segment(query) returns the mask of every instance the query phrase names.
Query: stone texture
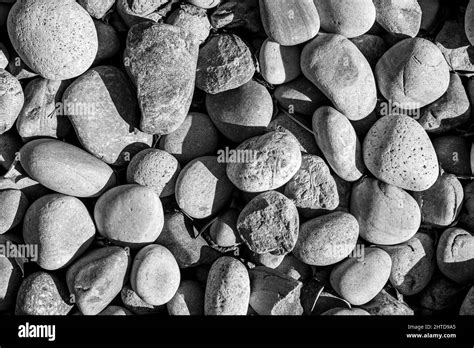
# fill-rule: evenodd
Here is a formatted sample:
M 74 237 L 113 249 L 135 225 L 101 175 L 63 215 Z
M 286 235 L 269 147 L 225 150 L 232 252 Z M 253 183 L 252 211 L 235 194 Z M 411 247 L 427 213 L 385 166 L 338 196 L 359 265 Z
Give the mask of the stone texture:
M 206 10 L 189 4 L 181 4 L 179 8 L 172 12 L 170 16 L 167 18 L 166 23 L 172 25 L 180 27 L 186 29 L 192 33 L 199 44 L 201 44 L 206 40 L 209 35 L 211 27 L 208 16 L 207 15 Z
M 240 235 L 242 239 L 251 251 L 260 254 L 271 252 L 276 255 L 283 255 L 292 251 L 298 238 L 299 222 L 299 218 L 297 209 L 293 202 L 281 194 L 275 191 L 271 191 L 260 194 L 250 201 L 241 212 L 238 219 L 237 226 Z
M 5 233 L 18 225 L 22 221 L 29 204 L 29 202 L 26 196 L 22 191 L 15 189 L 0 189 L 0 235 Z
M 246 315 L 249 304 L 250 292 L 250 284 L 249 273 L 243 264 L 235 258 L 224 256 L 213 263 L 208 275 L 205 293 L 204 315 Z
M 240 87 L 249 81 L 253 76 L 255 72 L 255 66 L 251 52 L 249 48 L 237 35 L 231 34 L 220 34 L 212 36 L 200 50 L 196 73 L 196 86 L 207 93 L 211 94 L 215 94 Z
M 67 284 L 70 292 L 74 297 L 75 303 L 83 315 L 96 315 L 106 308 L 110 303 L 120 292 L 122 288 L 127 281 L 129 275 L 130 257 L 125 250 L 119 247 L 112 246 L 98 249 L 90 252 L 78 260 L 68 268 L 66 276 Z
M 260 16 L 259 0 L 230 0 L 223 3 L 211 13 L 210 17 L 210 21 L 213 27 L 217 29 L 227 28 L 228 29 L 243 29 L 253 33 L 263 33 L 263 28 Z
M 383 28 L 392 34 L 404 36 L 415 37 L 418 33 L 420 29 L 422 18 L 422 10 L 417 0 L 374 0 L 374 4 L 376 8 L 376 20 Z
M 302 156 L 302 163 L 300 168 L 293 178 L 286 184 L 285 191 L 285 195 L 292 200 L 293 200 L 297 208 L 301 209 L 316 210 L 335 210 L 339 204 L 339 197 L 336 183 L 330 172 L 329 168 L 326 164 L 323 159 L 317 156 L 307 154 Z
M 282 132 L 272 132 L 261 136 L 248 139 L 239 145 L 236 149 L 237 153 L 242 153 L 251 155 L 251 160 L 230 162 L 227 166 L 227 174 L 231 182 L 239 189 L 246 192 L 262 192 L 275 189 L 280 187 L 287 183 L 296 173 L 301 165 L 301 154 L 298 141 L 295 137 L 290 134 Z
M 195 281 L 189 280 L 185 280 L 181 282 L 176 293 L 173 297 L 167 304 L 168 313 L 171 315 L 189 315 L 193 316 L 204 315 L 204 291 L 199 283 Z
M 45 78 L 53 80 L 63 80 L 77 77 L 86 71 L 94 61 L 98 48 L 98 37 L 92 19 L 83 7 L 73 0 L 52 0 L 47 2 L 40 0 L 16 1 L 10 12 L 7 23 L 9 36 L 15 50 L 30 68 Z
M 78 0 L 77 2 L 93 17 L 97 19 L 100 19 L 104 17 L 107 12 L 111 9 L 115 2 L 115 0 Z
M 125 65 L 129 70 L 132 78 L 136 85 L 139 104 L 142 114 L 140 128 L 144 133 L 161 135 L 170 133 L 178 128 L 184 120 L 189 110 L 194 90 L 198 52 L 198 47 L 191 33 L 184 29 L 166 24 L 155 24 L 151 21 L 134 25 L 128 33 L 125 57 Z
M 439 170 L 437 156 L 430 139 L 422 127 L 414 120 L 407 116 L 397 115 L 399 116 L 385 116 L 378 120 L 366 136 L 363 146 L 363 155 L 365 164 L 371 173 L 380 180 L 407 190 L 416 191 L 424 191 L 431 187 L 438 178 Z
M 24 103 L 24 94 L 21 85 L 17 79 L 4 69 L 0 69 L 0 135 L 3 134 L 12 128 L 17 118 L 20 113 Z
M 55 315 L 67 315 L 74 305 L 70 303 L 70 298 L 65 284 L 58 278 L 55 275 L 40 271 L 40 272 L 33 273 L 24 279 L 19 289 L 16 302 L 15 315 L 32 315 L 36 316 Z

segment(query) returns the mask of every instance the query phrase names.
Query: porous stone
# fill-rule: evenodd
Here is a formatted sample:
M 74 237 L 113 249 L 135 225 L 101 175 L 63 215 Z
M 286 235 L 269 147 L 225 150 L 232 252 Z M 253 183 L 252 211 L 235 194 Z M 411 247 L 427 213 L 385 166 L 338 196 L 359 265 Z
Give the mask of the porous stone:
M 58 278 L 54 275 L 46 272 L 40 271 L 31 274 L 24 279 L 18 291 L 15 310 L 15 315 L 32 315 L 36 316 L 55 315 L 67 315 L 74 305 L 70 303 L 70 298 L 65 284 Z
M 416 191 L 424 191 L 431 187 L 437 180 L 439 173 L 438 159 L 432 143 L 427 134 L 420 124 L 408 116 L 399 115 L 385 116 L 378 120 L 366 136 L 363 146 L 363 156 L 365 164 L 371 173 L 380 180 L 407 190 Z
M 12 128 L 23 107 L 24 101 L 24 94 L 21 85 L 17 79 L 4 69 L 0 69 L 0 136 Z
M 15 50 L 29 67 L 45 78 L 53 80 L 63 80 L 77 77 L 86 71 L 92 64 L 96 56 L 98 48 L 98 39 L 93 20 L 83 7 L 73 0 L 53 0 L 45 2 L 41 0 L 26 0 L 16 2 L 10 11 L 7 24 L 9 36 Z
M 110 10 L 115 3 L 115 0 L 78 0 L 77 2 L 93 17 L 97 19 L 100 19 L 104 17 L 106 13 Z
M 176 158 L 170 154 L 168 152 L 156 149 L 145 149 L 134 156 L 127 168 L 127 182 L 131 184 L 138 184 L 152 188 L 159 197 L 167 197 L 174 194 L 176 181 L 181 170 L 181 166 Z

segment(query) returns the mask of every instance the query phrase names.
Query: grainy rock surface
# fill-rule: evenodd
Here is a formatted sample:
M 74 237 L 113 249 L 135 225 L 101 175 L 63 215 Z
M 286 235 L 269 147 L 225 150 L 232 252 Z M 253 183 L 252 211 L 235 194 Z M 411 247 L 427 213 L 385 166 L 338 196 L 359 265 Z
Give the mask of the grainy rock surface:
M 133 26 L 128 33 L 125 62 L 136 85 L 139 105 L 142 113 L 140 128 L 144 133 L 161 135 L 170 133 L 178 128 L 184 120 L 190 108 L 193 91 L 198 54 L 198 47 L 191 33 L 184 29 L 166 24 L 155 24 L 151 22 L 145 22 Z
M 45 2 L 41 0 L 25 0 L 16 2 L 10 11 L 7 24 L 9 37 L 16 51 L 29 67 L 46 79 L 61 80 L 77 77 L 82 74 L 92 65 L 98 50 L 98 39 L 92 18 L 75 0 L 53 0 Z
M 438 160 L 432 144 L 424 129 L 415 121 L 407 116 L 385 116 L 378 120 L 366 136 L 363 146 L 363 155 L 365 164 L 370 172 L 380 180 L 407 190 L 416 191 L 424 191 L 431 187 L 437 180 L 439 173 Z
M 237 88 L 250 81 L 255 72 L 255 66 L 251 52 L 248 46 L 237 36 L 233 34 L 218 34 L 210 38 L 200 50 L 196 73 L 196 86 L 207 93 L 214 94 Z
M 4 69 L 0 69 L 0 135 L 3 134 L 12 128 L 23 107 L 24 101 L 24 93 L 18 80 Z
M 299 209 L 321 210 L 335 210 L 339 204 L 339 197 L 336 183 L 330 172 L 329 168 L 326 164 L 323 159 L 317 156 L 307 154 L 302 156 L 302 163 L 300 168 L 293 178 L 285 185 L 285 195 L 292 200 Z
M 16 300 L 15 315 L 67 315 L 74 305 L 70 303 L 69 295 L 65 284 L 57 277 L 49 273 L 40 271 L 40 272 L 33 273 L 24 279 L 18 291 L 18 295 Z
M 374 4 L 376 8 L 376 20 L 381 26 L 391 34 L 404 36 L 415 37 L 418 33 L 420 29 L 422 20 L 422 10 L 418 1 L 416 0 L 374 0 Z
M 224 256 L 214 262 L 209 272 L 205 293 L 204 315 L 245 315 L 249 306 L 250 294 L 250 284 L 249 273 L 243 264 L 235 258 Z
M 249 202 L 239 215 L 237 226 L 240 235 L 242 239 L 253 252 L 260 254 L 271 252 L 277 255 L 287 254 L 293 250 L 298 236 L 299 224 L 299 218 L 297 209 L 293 202 L 281 194 L 275 191 L 270 191 L 259 195 Z
M 299 149 L 299 144 L 296 138 L 290 134 L 282 132 L 271 132 L 264 135 L 248 139 L 239 145 L 236 150 L 239 154 L 243 154 L 240 157 L 244 156 L 244 160 L 230 162 L 227 166 L 227 174 L 231 182 L 239 189 L 245 192 L 262 192 L 275 189 L 284 185 L 296 174 L 301 165 L 301 153 Z
M 5 233 L 13 228 L 19 224 L 20 224 L 28 207 L 29 202 L 25 194 L 21 190 L 13 189 L 0 189 L 0 234 Z

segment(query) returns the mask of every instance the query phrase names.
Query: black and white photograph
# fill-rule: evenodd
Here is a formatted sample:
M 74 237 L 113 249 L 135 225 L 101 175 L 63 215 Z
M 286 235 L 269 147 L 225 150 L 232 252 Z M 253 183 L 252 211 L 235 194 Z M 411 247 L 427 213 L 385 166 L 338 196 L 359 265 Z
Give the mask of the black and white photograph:
M 78 347 L 257 346 L 315 347 L 322 344 L 350 346 L 420 346 L 474 347 L 474 0 L 0 0 L 0 348 L 64 346 Z

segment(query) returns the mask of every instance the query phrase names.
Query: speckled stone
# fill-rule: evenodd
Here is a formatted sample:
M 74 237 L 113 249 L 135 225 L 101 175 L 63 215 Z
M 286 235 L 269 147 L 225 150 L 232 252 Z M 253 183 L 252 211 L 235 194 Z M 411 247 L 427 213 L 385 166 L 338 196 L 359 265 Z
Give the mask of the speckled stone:
M 394 116 L 385 116 L 378 120 L 368 133 L 364 141 L 363 150 L 364 162 L 372 174 L 380 180 L 407 190 L 416 191 L 422 191 L 431 187 L 437 180 L 439 173 L 439 169 L 437 157 L 431 141 L 422 126 L 408 116 L 398 115 Z
M 21 85 L 17 79 L 4 69 L 0 69 L 0 135 L 3 134 L 12 128 L 16 120 L 20 113 L 24 103 L 24 94 Z
M 18 291 L 15 311 L 15 315 L 67 315 L 73 306 L 70 301 L 69 293 L 65 284 L 58 278 L 54 275 L 46 272 L 36 272 L 24 279 Z
M 79 76 L 87 70 L 94 61 L 98 48 L 98 37 L 92 19 L 85 9 L 73 0 L 51 0 L 46 2 L 41 0 L 25 0 L 16 2 L 10 11 L 7 24 L 9 37 L 16 51 L 29 67 L 45 78 L 55 80 L 63 80 Z

